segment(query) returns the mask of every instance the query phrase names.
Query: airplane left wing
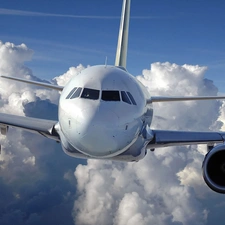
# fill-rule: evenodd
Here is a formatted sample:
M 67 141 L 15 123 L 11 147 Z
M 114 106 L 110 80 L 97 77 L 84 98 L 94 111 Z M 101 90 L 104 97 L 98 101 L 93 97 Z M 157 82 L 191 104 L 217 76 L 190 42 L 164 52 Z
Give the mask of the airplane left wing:
M 8 127 L 15 127 L 23 129 L 29 131 L 29 132 L 38 133 L 48 138 L 58 141 L 60 141 L 60 139 L 59 135 L 57 131 L 58 121 L 47 120 L 29 117 L 25 117 L 21 116 L 13 115 L 2 113 L 0 113 L 0 128 L 2 135 L 6 134 Z
M 64 87 L 62 86 L 60 86 L 48 83 L 41 82 L 25 79 L 19 78 L 10 76 L 6 76 L 2 75 L 0 77 L 3 78 L 17 81 L 31 84 L 44 87 L 47 88 L 54 89 L 58 91 L 62 91 Z
M 208 146 L 212 146 L 216 143 L 223 143 L 225 140 L 225 132 L 199 132 L 183 131 L 179 131 L 159 130 L 150 130 L 152 139 L 148 144 L 146 148 L 151 149 L 170 146 L 186 145 L 197 144 L 208 144 Z

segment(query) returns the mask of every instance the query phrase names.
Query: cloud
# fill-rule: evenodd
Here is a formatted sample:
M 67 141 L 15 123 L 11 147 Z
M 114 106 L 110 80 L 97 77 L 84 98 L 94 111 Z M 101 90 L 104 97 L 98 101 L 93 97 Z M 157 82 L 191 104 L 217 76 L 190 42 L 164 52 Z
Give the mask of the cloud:
M 106 161 L 88 160 L 86 165 L 79 165 L 75 171 L 75 176 L 77 180 L 79 197 L 74 203 L 74 218 L 75 224 L 113 224 L 117 225 L 148 224 L 169 224 L 173 225 L 198 224 L 215 224 L 211 222 L 217 220 L 217 224 L 224 224 L 216 219 L 219 214 L 222 218 L 223 208 L 222 204 L 224 200 L 223 196 L 213 193 L 205 184 L 202 178 L 201 171 L 201 165 L 207 148 L 204 145 L 194 146 L 170 147 L 162 149 L 158 149 L 153 153 L 149 152 L 145 158 L 137 163 L 123 163 Z M 143 70 L 143 74 L 137 77 L 148 89 L 151 94 L 158 95 L 178 95 L 182 96 L 201 95 L 216 95 L 218 90 L 211 81 L 204 78 L 204 74 L 207 68 L 196 65 L 182 65 L 172 64 L 168 62 L 164 63 L 152 63 L 150 70 Z M 220 113 L 224 111 L 224 104 L 216 101 L 198 102 L 160 103 L 154 104 L 155 116 L 153 120 L 153 128 L 162 129 L 187 130 L 220 130 L 224 119 L 224 114 Z M 218 205 L 216 213 L 211 202 L 214 202 Z
M 19 16 L 23 16 L 42 17 L 61 17 L 70 18 L 93 19 L 120 19 L 120 16 L 104 16 L 86 15 L 78 15 L 60 14 L 46 13 L 29 11 L 19 10 L 12 9 L 0 8 L 0 15 L 8 15 Z M 156 19 L 169 18 L 173 18 L 171 17 L 167 17 L 149 16 L 132 16 L 131 19 Z
M 82 15 L 74 15 L 58 14 L 48 13 L 36 12 L 30 11 L 18 10 L 10 9 L 0 8 L 0 14 L 5 15 L 23 16 L 27 16 L 44 17 L 59 17 L 74 18 L 91 19 L 120 19 L 120 17 L 118 16 L 106 16 Z
M 68 71 L 62 75 L 59 76 L 54 78 L 53 81 L 60 86 L 65 86 L 68 81 L 74 76 L 75 76 L 81 72 L 85 67 L 84 66 L 80 64 L 81 65 L 79 65 L 76 67 L 70 67 Z
M 17 223 L 18 224 L 64 224 L 69 225 L 73 224 L 71 213 L 76 191 L 76 181 L 74 176 L 71 176 L 71 171 L 73 171 L 77 164 L 86 162 L 83 160 L 79 160 L 68 157 L 63 152 L 60 145 L 39 135 L 35 135 L 16 129 L 9 129 L 9 133 L 6 137 L 1 135 L 0 140 L 2 147 L 2 152 L 0 156 L 0 191 L 1 195 L 0 206 L 0 223 L 5 225 Z M 18 82 L 9 81 L 5 79 L 0 79 L 0 111 L 12 114 L 28 116 L 49 119 L 57 119 L 57 108 L 59 93 L 52 90 L 43 89 L 43 88 Z M 25 61 L 31 60 L 33 51 L 24 44 L 19 45 L 15 45 L 11 43 L 4 43 L 0 42 L 0 74 L 13 76 L 40 81 L 40 79 L 34 76 L 31 70 L 24 65 Z
M 78 224 L 110 224 L 121 225 L 130 224 L 167 224 L 171 225 L 202 224 L 223 224 L 224 212 L 224 196 L 212 192 L 204 183 L 201 173 L 201 164 L 206 152 L 205 146 L 188 146 L 175 148 L 171 147 L 157 150 L 153 153 L 149 151 L 145 158 L 137 163 L 127 163 L 97 160 L 82 160 L 69 157 L 63 153 L 60 145 L 51 140 L 16 129 L 10 129 L 7 138 L 1 135 L 2 153 L 0 157 L 0 224 L 9 225 L 16 223 L 28 225 L 43 224 L 63 224 L 67 225 Z M 196 65 L 181 65 L 157 62 L 152 64 L 150 69 L 144 69 L 142 75 L 137 77 L 149 90 L 152 95 L 216 95 L 218 91 L 213 82 L 204 78 L 204 74 L 207 68 Z M 217 101 L 202 102 L 158 103 L 154 105 L 155 115 L 152 128 L 163 129 L 190 130 L 219 130 L 224 128 L 225 116 L 224 112 L 225 106 L 223 102 Z M 59 96 L 58 92 L 31 85 L 0 79 L 0 112 L 57 120 L 57 105 Z M 33 51 L 24 44 L 18 45 L 0 42 L 0 74 L 15 76 L 40 81 L 23 62 L 32 59 Z M 78 73 L 85 67 L 81 65 L 69 68 L 69 70 L 60 76 L 56 77 L 51 81 L 64 86 L 70 78 Z

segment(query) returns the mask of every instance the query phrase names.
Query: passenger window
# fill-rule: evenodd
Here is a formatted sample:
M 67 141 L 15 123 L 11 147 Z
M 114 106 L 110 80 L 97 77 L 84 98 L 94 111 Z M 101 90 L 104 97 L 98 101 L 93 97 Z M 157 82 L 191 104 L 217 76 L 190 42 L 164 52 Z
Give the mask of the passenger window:
M 76 87 L 72 89 L 66 98 L 67 99 L 69 99 L 73 93 L 74 93 L 77 88 L 78 87 Z
M 127 103 L 130 104 L 131 104 L 131 102 L 125 91 L 121 91 L 121 93 L 122 101 Z
M 83 98 L 95 100 L 99 99 L 99 90 L 92 89 L 86 88 L 85 87 L 82 93 L 81 98 Z
M 130 92 L 127 92 L 128 95 L 130 99 L 134 105 L 137 105 L 133 97 Z
M 120 98 L 119 91 L 110 91 L 106 90 L 108 91 L 102 91 L 102 100 L 107 101 L 120 101 Z
M 82 90 L 82 88 L 80 87 L 78 88 L 77 88 L 75 92 L 74 92 L 70 98 L 70 99 L 77 98 L 79 97 Z

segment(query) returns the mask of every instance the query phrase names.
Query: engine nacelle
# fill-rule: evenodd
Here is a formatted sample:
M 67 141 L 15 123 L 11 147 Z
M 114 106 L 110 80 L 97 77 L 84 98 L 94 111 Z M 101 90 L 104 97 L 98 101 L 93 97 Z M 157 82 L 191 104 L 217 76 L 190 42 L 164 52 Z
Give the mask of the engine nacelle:
M 206 183 L 212 190 L 216 192 L 225 194 L 225 145 L 221 144 L 216 146 L 210 151 L 206 155 L 202 165 L 203 175 L 203 177 Z

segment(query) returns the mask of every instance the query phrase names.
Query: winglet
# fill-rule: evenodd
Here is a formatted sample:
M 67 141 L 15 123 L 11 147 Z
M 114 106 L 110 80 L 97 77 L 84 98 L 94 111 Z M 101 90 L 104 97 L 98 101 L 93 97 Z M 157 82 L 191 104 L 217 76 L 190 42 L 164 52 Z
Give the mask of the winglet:
M 128 43 L 129 22 L 130 14 L 130 0 L 124 0 L 123 2 L 123 6 L 121 15 L 120 28 L 119 32 L 117 49 L 115 61 L 115 66 L 118 66 L 126 68 L 127 51 Z

